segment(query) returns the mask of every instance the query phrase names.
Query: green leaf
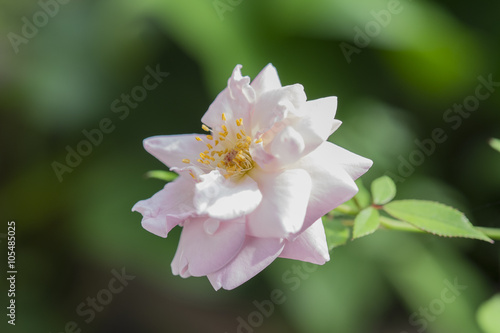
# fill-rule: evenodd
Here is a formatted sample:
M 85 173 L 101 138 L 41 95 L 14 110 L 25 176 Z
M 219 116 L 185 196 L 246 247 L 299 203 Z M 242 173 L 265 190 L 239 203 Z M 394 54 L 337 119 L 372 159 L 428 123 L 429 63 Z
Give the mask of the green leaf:
M 354 222 L 353 235 L 353 239 L 354 239 L 371 234 L 377 230 L 380 223 L 379 218 L 379 214 L 378 210 L 372 207 L 366 208 L 357 215 Z
M 395 197 L 396 193 L 396 186 L 394 182 L 391 178 L 387 176 L 383 176 L 374 180 L 371 185 L 371 187 L 373 198 L 373 202 L 378 205 L 383 205 L 389 202 Z
M 330 218 L 324 215 L 323 219 L 323 223 L 325 230 L 326 238 L 328 246 L 329 251 L 336 247 L 343 245 L 349 240 L 350 236 L 350 229 L 344 225 L 340 219 Z
M 491 138 L 489 142 L 489 143 L 491 147 L 499 152 L 500 152 L 500 140 L 495 138 Z
M 178 176 L 176 173 L 168 171 L 160 170 L 154 170 L 147 172 L 145 175 L 146 178 L 153 178 L 162 180 L 168 182 L 175 180 Z
M 482 330 L 486 333 L 500 333 L 500 294 L 497 294 L 481 305 L 478 310 L 477 315 L 477 320 Z
M 453 208 L 437 202 L 417 200 L 401 200 L 390 202 L 384 206 L 384 210 L 392 216 L 396 218 L 407 222 L 422 230 L 441 236 L 470 238 L 484 240 L 492 243 L 493 241 L 474 227 L 463 213 Z

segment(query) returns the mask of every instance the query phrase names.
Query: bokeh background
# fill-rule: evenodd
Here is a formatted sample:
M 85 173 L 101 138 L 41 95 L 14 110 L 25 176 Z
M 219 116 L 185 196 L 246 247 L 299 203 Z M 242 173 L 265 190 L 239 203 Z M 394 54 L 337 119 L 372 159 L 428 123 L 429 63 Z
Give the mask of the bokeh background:
M 450 122 L 443 118 L 448 109 L 474 95 L 481 77 L 500 81 L 498 4 L 492 1 L 352 0 L 187 0 L 16 1 L 2 0 L 0 4 L 0 237 L 2 253 L 6 252 L 7 221 L 17 222 L 17 325 L 11 328 L 2 312 L 2 332 L 238 332 L 339 332 L 343 333 L 498 332 L 481 328 L 476 315 L 481 305 L 500 291 L 500 245 L 383 230 L 334 249 L 329 263 L 308 273 L 294 271 L 300 263 L 282 258 L 237 290 L 215 292 L 206 278 L 183 279 L 172 275 L 169 267 L 178 242 L 179 229 L 164 240 L 140 228 L 141 215 L 130 211 L 135 202 L 149 197 L 163 186 L 162 180 L 144 178 L 146 171 L 166 168 L 142 149 L 142 140 L 151 135 L 200 132 L 200 119 L 212 100 L 225 86 L 235 64 L 243 64 L 243 74 L 253 78 L 269 62 L 277 68 L 283 84 L 302 83 L 310 100 L 335 94 L 339 99 L 338 117 L 344 124 L 329 140 L 374 161 L 374 166 L 362 179 L 366 185 L 383 174 L 399 175 L 400 165 L 419 149 L 414 140 L 428 140 L 433 130 L 442 127 L 448 138 L 398 183 L 398 197 L 437 200 L 461 209 L 475 225 L 500 228 L 500 155 L 488 146 L 489 137 L 500 137 L 500 92 L 497 85 L 475 110 Z M 106 117 L 114 128 L 59 180 L 54 171 L 54 161 L 64 164 L 68 151 L 86 139 L 82 132 L 95 130 Z M 90 319 L 77 313 L 78 306 L 106 289 L 115 271 L 123 270 L 134 278 Z M 142 84 L 148 66 L 170 74 L 127 112 L 113 112 L 112 104 Z M 257 302 L 267 301 L 275 288 L 284 292 L 285 302 L 274 307 L 271 315 L 255 315 Z M 453 301 L 438 307 L 447 280 L 467 287 Z M 6 267 L 1 273 L 2 309 L 7 305 Z M 258 327 L 239 328 L 238 316 L 248 323 L 249 318 Z M 41 27 L 31 29 L 22 27 L 35 19 Z M 418 311 L 434 306 L 428 318 Z M 45 6 L 50 15 L 38 14 Z M 355 50 L 346 57 L 345 50 Z

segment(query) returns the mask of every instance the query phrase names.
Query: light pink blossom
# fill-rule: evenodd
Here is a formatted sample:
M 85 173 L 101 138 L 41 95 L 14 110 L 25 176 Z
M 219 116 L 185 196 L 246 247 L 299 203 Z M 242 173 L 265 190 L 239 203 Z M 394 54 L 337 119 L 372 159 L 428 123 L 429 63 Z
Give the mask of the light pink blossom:
M 173 227 L 183 227 L 177 251 L 171 264 L 172 273 L 184 277 L 206 275 L 214 288 L 233 289 L 250 279 L 279 257 L 323 264 L 330 259 L 321 217 L 356 194 L 358 189 L 354 181 L 371 167 L 372 161 L 352 153 L 326 140 L 342 123 L 335 119 L 337 97 L 329 97 L 308 101 L 301 84 L 282 86 L 275 68 L 269 63 L 250 84 L 250 78 L 241 76 L 241 65 L 236 66 L 226 88 L 216 98 L 202 118 L 205 135 L 193 134 L 149 137 L 144 142 L 145 149 L 180 176 L 150 198 L 139 202 L 131 209 L 143 214 L 142 225 L 146 230 L 165 238 Z

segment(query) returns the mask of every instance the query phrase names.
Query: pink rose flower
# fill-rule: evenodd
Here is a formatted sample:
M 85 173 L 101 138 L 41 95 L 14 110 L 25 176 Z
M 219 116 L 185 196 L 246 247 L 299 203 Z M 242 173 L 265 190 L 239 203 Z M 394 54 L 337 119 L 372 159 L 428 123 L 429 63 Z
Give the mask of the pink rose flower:
M 326 141 L 342 122 L 334 118 L 338 99 L 333 96 L 307 102 L 303 87 L 299 84 L 282 87 L 276 69 L 269 63 L 250 84 L 250 78 L 241 76 L 241 65 L 236 66 L 226 88 L 216 98 L 202 118 L 203 128 L 208 134 L 202 135 L 196 134 L 157 136 L 145 139 L 144 148 L 180 176 L 150 198 L 139 202 L 131 209 L 143 214 L 142 225 L 146 230 L 165 238 L 174 226 L 183 227 L 177 251 L 171 264 L 173 274 L 186 278 L 190 276 L 207 276 L 215 290 L 236 288 L 260 272 L 278 257 L 323 264 L 330 259 L 321 217 L 356 194 L 358 189 L 354 181 L 371 167 L 373 162 Z

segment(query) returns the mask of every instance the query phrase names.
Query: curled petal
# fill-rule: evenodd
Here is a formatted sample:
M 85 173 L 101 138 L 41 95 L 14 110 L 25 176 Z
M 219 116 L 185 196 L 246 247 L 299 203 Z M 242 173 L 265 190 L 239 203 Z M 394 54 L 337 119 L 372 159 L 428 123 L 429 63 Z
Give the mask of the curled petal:
M 155 136 L 145 139 L 143 143 L 146 150 L 147 151 L 167 166 L 171 167 L 183 168 L 187 165 L 181 161 L 184 159 L 189 159 L 194 161 L 198 158 L 200 152 L 205 150 L 206 148 L 204 143 L 197 140 L 195 138 L 201 135 L 195 134 L 188 134 L 184 135 Z
M 272 64 L 268 64 L 256 77 L 251 84 L 256 93 L 257 98 L 266 92 L 273 90 L 278 89 L 282 87 L 280 81 L 276 68 Z
M 199 215 L 208 215 L 211 217 L 226 220 L 235 218 L 250 213 L 258 206 L 262 199 L 262 195 L 256 182 L 251 177 L 244 177 L 240 180 L 236 181 L 224 178 L 219 171 L 215 170 L 207 174 L 200 176 L 201 182 L 197 183 L 194 198 L 194 204 Z
M 330 260 L 327 242 L 325 232 L 321 218 L 315 222 L 295 239 L 292 241 L 288 240 L 285 242 L 285 246 L 279 257 L 305 261 L 321 265 Z
M 250 279 L 260 272 L 275 260 L 282 251 L 284 244 L 283 240 L 270 238 L 258 238 L 247 236 L 241 250 L 235 258 L 224 267 L 218 271 L 207 276 L 215 290 L 223 289 L 230 290 L 237 287 Z
M 274 90 L 269 91 L 260 96 L 255 105 L 255 109 L 252 118 L 252 136 L 259 136 L 271 130 L 275 134 L 282 130 L 285 124 L 281 124 L 290 114 L 294 114 L 306 103 L 306 97 L 303 86 L 299 84 L 296 84 L 287 86 Z
M 293 126 L 296 131 L 302 135 L 305 143 L 305 153 L 311 152 L 328 139 L 328 138 L 342 123 L 338 120 L 334 119 L 335 117 L 337 106 L 337 97 L 329 97 L 306 102 L 301 110 L 302 116 Z
M 228 81 L 228 86 L 218 95 L 202 118 L 202 122 L 213 128 L 219 129 L 222 122 L 221 116 L 224 112 L 227 119 L 227 123 L 231 126 L 233 126 L 236 119 L 243 119 L 243 124 L 249 124 L 250 116 L 256 97 L 254 89 L 250 85 L 250 77 L 241 75 L 241 65 L 237 65 L 234 69 L 232 75 Z
M 302 228 L 311 190 L 311 179 L 308 173 L 304 170 L 298 169 L 288 170 L 278 174 L 259 174 L 257 180 L 264 199 L 254 212 L 248 215 L 247 220 L 247 234 L 257 237 L 264 237 L 287 238 L 299 232 Z
M 214 223 L 209 222 L 208 229 L 213 228 L 207 232 L 207 222 L 210 218 L 193 218 L 186 222 L 183 228 L 176 254 L 172 262 L 171 267 L 174 274 L 184 277 L 191 276 L 203 276 L 218 271 L 236 256 L 240 250 L 245 240 L 245 227 L 244 218 L 240 218 L 235 220 L 220 222 L 214 231 Z
M 167 183 L 165 187 L 150 198 L 136 203 L 131 210 L 139 212 L 143 215 L 142 226 L 148 231 L 162 237 L 167 237 L 168 233 L 174 227 L 192 215 L 197 214 L 193 204 L 194 188 L 194 183 L 185 178 L 178 178 L 173 182 Z

